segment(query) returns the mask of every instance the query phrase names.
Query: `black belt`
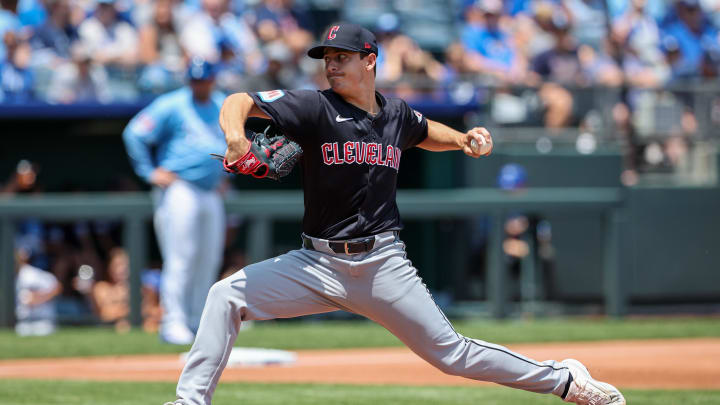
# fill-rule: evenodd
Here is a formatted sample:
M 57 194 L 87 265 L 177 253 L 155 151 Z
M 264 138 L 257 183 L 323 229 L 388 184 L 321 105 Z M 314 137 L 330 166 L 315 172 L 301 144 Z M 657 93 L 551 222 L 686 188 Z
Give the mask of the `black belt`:
M 326 241 L 330 249 L 339 254 L 357 254 L 371 251 L 375 243 L 375 237 L 369 237 L 365 238 L 343 241 Z M 305 235 L 302 235 L 303 245 L 306 249 L 316 250 L 311 239 Z

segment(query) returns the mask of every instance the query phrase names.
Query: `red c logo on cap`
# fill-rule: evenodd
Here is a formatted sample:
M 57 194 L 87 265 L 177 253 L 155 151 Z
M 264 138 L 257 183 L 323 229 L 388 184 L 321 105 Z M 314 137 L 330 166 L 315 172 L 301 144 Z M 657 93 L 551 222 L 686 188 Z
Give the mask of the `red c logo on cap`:
M 328 34 L 327 39 L 330 40 L 334 39 L 336 36 L 336 34 L 335 34 L 339 29 L 341 27 L 337 26 L 333 26 L 330 30 Z

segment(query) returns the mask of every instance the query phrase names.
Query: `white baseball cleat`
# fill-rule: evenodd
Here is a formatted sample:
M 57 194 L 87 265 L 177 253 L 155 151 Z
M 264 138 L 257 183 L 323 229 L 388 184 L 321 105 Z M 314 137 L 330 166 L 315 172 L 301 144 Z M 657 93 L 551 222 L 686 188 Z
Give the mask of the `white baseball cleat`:
M 601 382 L 593 379 L 585 366 L 577 360 L 573 359 L 566 359 L 559 363 L 569 368 L 573 380 L 570 385 L 564 401 L 578 404 L 579 405 L 626 405 L 626 400 L 617 388 L 607 383 Z
M 195 336 L 185 325 L 178 323 L 174 323 L 166 326 L 162 327 L 160 332 L 160 336 L 163 341 L 167 343 L 179 345 L 185 345 L 192 344 L 194 340 Z

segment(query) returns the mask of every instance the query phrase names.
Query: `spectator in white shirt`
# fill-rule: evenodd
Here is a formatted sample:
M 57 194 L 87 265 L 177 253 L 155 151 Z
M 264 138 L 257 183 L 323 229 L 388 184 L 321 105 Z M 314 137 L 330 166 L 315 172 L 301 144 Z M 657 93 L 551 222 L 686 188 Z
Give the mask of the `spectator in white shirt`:
M 231 50 L 237 57 L 236 63 L 247 72 L 257 72 L 262 68 L 263 60 L 259 47 L 257 38 L 250 27 L 243 18 L 239 18 L 228 11 L 228 0 L 202 0 L 202 10 L 190 17 L 188 23 L 183 27 L 180 37 L 182 46 L 189 55 L 202 58 L 212 63 L 218 63 L 221 59 L 222 51 L 221 46 L 229 46 Z
M 62 288 L 56 277 L 51 273 L 28 264 L 29 252 L 19 248 L 16 252 L 16 272 L 17 276 L 15 285 L 16 291 L 16 316 L 17 320 L 15 328 L 17 334 L 23 336 L 36 336 L 49 335 L 55 331 L 57 319 L 54 298 L 61 293 Z
M 98 0 L 94 15 L 82 22 L 79 28 L 79 36 L 82 43 L 86 46 L 93 57 L 93 61 L 105 65 L 114 65 L 120 67 L 134 67 L 138 60 L 138 36 L 136 30 L 128 23 L 118 18 L 114 0 Z
M 71 49 L 71 61 L 61 65 L 54 70 L 46 97 L 49 102 L 62 104 L 95 102 L 108 103 L 114 99 L 108 85 L 108 74 L 103 66 L 93 62 L 88 48 L 83 43 L 75 43 Z

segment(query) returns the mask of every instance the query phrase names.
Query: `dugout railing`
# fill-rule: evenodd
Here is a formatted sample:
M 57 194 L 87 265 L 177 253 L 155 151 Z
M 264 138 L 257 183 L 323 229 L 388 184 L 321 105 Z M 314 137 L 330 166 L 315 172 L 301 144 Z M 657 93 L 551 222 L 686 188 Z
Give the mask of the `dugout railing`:
M 509 212 L 530 211 L 546 214 L 570 212 L 583 215 L 602 216 L 604 224 L 603 269 L 603 291 L 605 311 L 609 316 L 620 317 L 626 313 L 628 299 L 621 276 L 619 234 L 623 218 L 624 191 L 620 188 L 531 188 L 518 193 L 508 193 L 496 189 L 474 188 L 442 190 L 402 190 L 398 192 L 398 203 L 403 219 L 425 220 L 440 219 L 462 219 L 483 214 L 491 216 L 491 225 L 488 240 L 486 296 L 493 316 L 499 318 L 507 316 L 509 305 L 506 284 L 507 275 L 503 263 L 502 239 L 504 218 Z M 24 218 L 43 220 L 115 219 L 123 222 L 123 244 L 130 256 L 130 279 L 131 323 L 136 326 L 141 325 L 141 272 L 148 260 L 149 233 L 145 225 L 152 215 L 152 202 L 148 193 L 59 193 L 40 196 L 21 196 L 0 198 L 0 265 L 2 275 L 0 282 L 0 326 L 9 327 L 14 324 L 15 295 L 14 288 L 14 245 L 15 222 Z M 247 254 L 250 263 L 270 257 L 273 243 L 273 222 L 280 220 L 298 220 L 302 217 L 303 203 L 301 191 L 245 191 L 241 194 L 230 192 L 225 202 L 228 213 L 243 214 L 249 220 Z

